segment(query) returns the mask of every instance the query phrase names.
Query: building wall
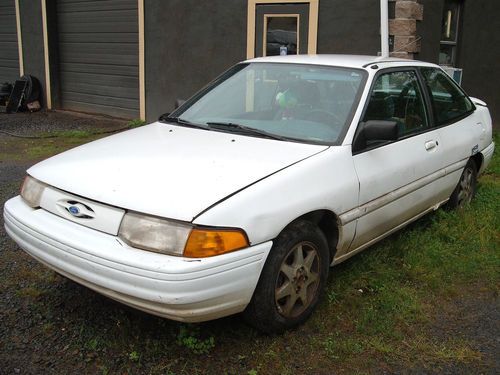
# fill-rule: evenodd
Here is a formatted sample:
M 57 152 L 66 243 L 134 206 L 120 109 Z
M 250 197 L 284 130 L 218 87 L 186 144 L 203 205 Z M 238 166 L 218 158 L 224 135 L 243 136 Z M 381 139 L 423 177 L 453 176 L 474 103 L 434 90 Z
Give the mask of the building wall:
M 500 92 L 498 86 L 500 75 L 499 65 L 500 59 L 500 1 L 486 0 L 466 0 L 462 16 L 462 31 L 459 43 L 458 66 L 464 69 L 462 85 L 469 95 L 480 98 L 488 104 L 496 129 L 500 129 Z
M 145 9 L 145 55 L 146 87 L 146 112 L 148 121 L 155 120 L 161 114 L 172 110 L 176 99 L 185 99 L 232 65 L 246 58 L 246 50 L 247 0 L 213 0 L 209 2 L 202 2 L 194 0 L 174 0 L 168 1 L 148 0 Z M 351 0 L 347 7 L 344 0 L 321 0 L 319 10 L 318 43 L 318 53 L 377 54 L 380 48 L 379 25 L 379 4 L 377 0 Z M 355 27 L 361 23 L 363 27 Z
M 246 57 L 247 0 L 213 0 L 209 1 L 189 0 L 147 0 L 145 8 L 145 56 L 146 112 L 148 121 L 156 120 L 160 114 L 172 111 L 176 99 L 186 99 L 218 75 L 228 68 Z
M 375 55 L 380 51 L 380 4 L 378 0 L 350 0 L 347 4 L 345 0 L 320 0 L 319 5 L 318 38 L 317 51 L 322 54 L 329 53 Z
M 441 23 L 444 4 L 444 0 L 418 0 L 423 6 L 423 20 L 417 23 L 417 35 L 421 37 L 421 45 L 420 52 L 415 55 L 415 58 L 419 60 L 426 61 L 434 63 L 438 63 L 440 45 L 441 27 Z
M 203 2 L 196 0 L 145 0 L 145 66 L 146 112 L 148 121 L 153 121 L 161 114 L 172 110 L 176 99 L 185 99 L 226 69 L 246 57 L 247 0 L 214 0 Z M 479 97 L 487 102 L 496 124 L 500 125 L 500 109 L 496 84 L 500 76 L 496 66 L 500 56 L 500 35 L 495 31 L 500 29 L 500 1 L 484 0 L 465 0 L 462 21 L 461 37 L 459 41 L 458 67 L 464 69 L 463 86 L 470 95 Z M 317 53 L 377 54 L 380 49 L 379 22 L 379 0 L 320 0 Z M 20 0 L 20 12 L 23 41 L 24 69 L 26 74 L 31 74 L 41 82 L 44 96 L 46 90 L 41 8 L 41 1 Z M 421 37 L 420 51 L 414 55 L 417 59 L 434 62 L 438 61 L 441 20 L 444 0 L 417 0 L 423 7 L 423 20 L 417 22 L 417 36 Z M 49 34 L 51 84 L 54 107 L 58 107 L 58 93 L 57 29 L 55 19 L 55 0 L 46 0 Z

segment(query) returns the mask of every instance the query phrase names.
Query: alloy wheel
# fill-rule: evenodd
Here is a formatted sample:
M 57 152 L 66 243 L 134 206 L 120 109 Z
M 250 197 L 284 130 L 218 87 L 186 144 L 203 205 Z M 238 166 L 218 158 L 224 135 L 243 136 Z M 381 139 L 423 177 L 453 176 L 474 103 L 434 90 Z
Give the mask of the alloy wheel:
M 280 314 L 286 318 L 293 318 L 298 316 L 303 313 L 312 302 L 318 291 L 318 287 L 320 282 L 320 263 L 318 251 L 315 245 L 309 242 L 301 242 L 293 247 L 285 257 L 281 265 L 275 285 L 275 300 L 277 309 Z
M 474 188 L 473 183 L 474 176 L 471 168 L 467 167 L 464 171 L 462 175 L 459 184 L 460 188 L 458 195 L 458 207 L 462 207 L 470 203 L 473 197 Z

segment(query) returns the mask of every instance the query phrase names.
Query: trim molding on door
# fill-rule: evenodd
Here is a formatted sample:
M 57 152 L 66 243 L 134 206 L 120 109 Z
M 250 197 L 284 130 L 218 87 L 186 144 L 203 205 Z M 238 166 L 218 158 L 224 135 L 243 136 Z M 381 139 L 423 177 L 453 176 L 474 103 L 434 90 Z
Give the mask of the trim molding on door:
M 397 189 L 370 201 L 360 206 L 343 213 L 338 217 L 342 226 L 360 218 L 365 215 L 397 200 L 447 175 L 463 168 L 464 168 L 469 159 L 466 158 L 421 178 Z
M 256 6 L 259 4 L 292 4 L 297 3 L 300 1 L 294 0 L 248 0 L 247 23 L 247 59 L 255 58 L 255 35 L 256 13 Z M 308 47 L 307 54 L 316 54 L 317 48 L 318 17 L 319 7 L 319 0 L 304 0 L 299 3 L 305 3 L 309 4 Z
M 18 46 L 19 62 L 19 66 L 20 76 L 24 76 L 24 67 L 23 52 L 22 39 L 21 24 L 20 15 L 19 0 L 15 0 L 15 8 L 16 22 L 17 36 Z
M 51 84 L 50 70 L 49 57 L 48 34 L 47 25 L 47 13 L 46 0 L 41 0 L 42 20 L 44 51 L 45 76 L 46 96 L 46 103 L 48 109 L 52 109 Z
M 138 39 L 139 51 L 139 97 L 140 115 L 140 119 L 144 121 L 146 120 L 146 113 L 145 90 L 145 48 L 144 25 L 145 18 L 144 13 L 144 0 L 138 0 L 138 33 L 139 41 Z
M 383 239 L 395 232 L 401 229 L 412 222 L 420 218 L 430 212 L 437 209 L 449 200 L 447 199 L 442 201 L 418 214 L 402 223 L 382 234 L 373 239 L 342 255 L 334 259 L 331 265 L 336 265 L 344 261 L 365 249 L 370 246 Z

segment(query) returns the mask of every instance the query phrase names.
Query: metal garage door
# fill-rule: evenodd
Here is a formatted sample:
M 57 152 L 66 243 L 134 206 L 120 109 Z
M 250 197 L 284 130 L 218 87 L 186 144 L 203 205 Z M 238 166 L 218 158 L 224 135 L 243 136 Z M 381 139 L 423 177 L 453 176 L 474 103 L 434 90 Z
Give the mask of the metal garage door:
M 0 0 L 0 83 L 7 82 L 13 83 L 20 73 L 19 68 L 19 59 L 15 10 L 15 0 Z
M 58 44 L 61 104 L 63 109 L 94 113 L 101 113 L 115 116 L 133 118 L 139 117 L 138 19 L 138 0 L 98 0 L 94 1 L 70 0 L 58 0 L 57 7 Z

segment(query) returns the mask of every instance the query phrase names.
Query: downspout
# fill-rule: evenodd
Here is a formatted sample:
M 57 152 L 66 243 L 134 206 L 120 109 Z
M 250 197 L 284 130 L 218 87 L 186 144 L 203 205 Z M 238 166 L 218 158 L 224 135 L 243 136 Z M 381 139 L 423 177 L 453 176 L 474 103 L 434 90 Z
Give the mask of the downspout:
M 388 22 L 389 24 L 388 15 L 388 0 L 380 0 L 380 22 L 381 44 L 381 57 L 389 57 L 389 27 Z

